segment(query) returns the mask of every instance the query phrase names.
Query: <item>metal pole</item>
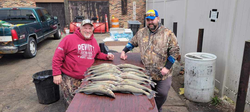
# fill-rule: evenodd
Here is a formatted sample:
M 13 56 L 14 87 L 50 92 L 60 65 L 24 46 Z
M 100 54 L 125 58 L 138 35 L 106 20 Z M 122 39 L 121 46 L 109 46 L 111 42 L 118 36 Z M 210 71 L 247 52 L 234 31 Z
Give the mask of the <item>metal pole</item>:
M 65 21 L 66 25 L 68 25 L 69 27 L 70 22 L 69 17 L 70 13 L 69 15 L 69 4 L 68 0 L 64 0 L 64 4 L 65 16 Z
M 197 48 L 197 52 L 202 52 L 203 39 L 204 29 L 199 29 L 198 39 Z
M 236 103 L 236 107 L 235 112 L 244 112 L 245 105 L 247 92 L 249 79 L 250 71 L 250 57 L 249 59 L 250 55 L 250 40 L 245 42 L 245 47 L 243 56 L 243 60 L 242 65 L 240 78 L 238 90 L 238 94 Z

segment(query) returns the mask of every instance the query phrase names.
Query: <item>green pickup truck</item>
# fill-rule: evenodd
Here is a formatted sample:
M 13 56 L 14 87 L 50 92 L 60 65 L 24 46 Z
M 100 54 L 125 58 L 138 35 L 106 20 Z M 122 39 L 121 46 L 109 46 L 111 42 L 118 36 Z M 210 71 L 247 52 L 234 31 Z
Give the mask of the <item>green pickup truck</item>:
M 1 8 L 0 11 L 0 55 L 8 54 L 23 53 L 24 57 L 29 58 L 35 57 L 37 53 L 37 44 L 45 39 L 53 34 L 55 39 L 60 39 L 61 37 L 60 25 L 58 20 L 56 16 L 51 16 L 46 9 L 39 7 L 32 7 L 34 8 L 26 7 L 19 7 L 15 8 Z

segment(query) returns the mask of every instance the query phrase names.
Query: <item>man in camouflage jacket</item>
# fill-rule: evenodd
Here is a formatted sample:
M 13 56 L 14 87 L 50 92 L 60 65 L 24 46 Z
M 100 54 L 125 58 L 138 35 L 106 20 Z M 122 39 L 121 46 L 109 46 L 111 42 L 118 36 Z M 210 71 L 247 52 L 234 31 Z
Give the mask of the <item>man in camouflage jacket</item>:
M 175 61 L 179 55 L 179 48 L 178 44 L 177 39 L 174 33 L 170 30 L 161 25 L 159 22 L 158 12 L 155 10 L 149 10 L 146 14 L 147 27 L 140 29 L 127 45 L 125 47 L 122 52 L 120 57 L 125 60 L 127 57 L 126 52 L 130 51 L 131 50 L 135 47 L 139 47 L 142 61 L 147 71 L 147 74 L 151 76 L 152 78 L 157 84 L 153 89 L 158 92 L 158 93 L 155 98 L 158 109 L 161 111 L 161 107 L 166 100 L 167 98 L 168 92 L 171 86 L 172 80 L 172 66 Z

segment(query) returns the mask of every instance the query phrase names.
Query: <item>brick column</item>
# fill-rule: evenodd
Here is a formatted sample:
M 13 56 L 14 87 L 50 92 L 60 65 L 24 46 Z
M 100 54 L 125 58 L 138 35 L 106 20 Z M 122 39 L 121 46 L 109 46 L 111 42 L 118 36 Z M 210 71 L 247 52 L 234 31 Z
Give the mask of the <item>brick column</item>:
M 120 28 L 124 28 L 123 27 L 127 28 L 127 23 L 128 25 L 127 21 L 129 20 L 133 20 L 133 2 L 135 1 L 136 3 L 136 20 L 142 22 L 141 27 L 143 27 L 144 17 L 145 12 L 146 8 L 146 0 L 131 0 L 127 0 L 127 15 L 122 15 L 121 4 L 121 0 L 109 0 L 109 5 L 110 3 L 109 8 L 110 16 L 110 20 L 112 19 L 112 15 L 120 20 L 119 21 Z

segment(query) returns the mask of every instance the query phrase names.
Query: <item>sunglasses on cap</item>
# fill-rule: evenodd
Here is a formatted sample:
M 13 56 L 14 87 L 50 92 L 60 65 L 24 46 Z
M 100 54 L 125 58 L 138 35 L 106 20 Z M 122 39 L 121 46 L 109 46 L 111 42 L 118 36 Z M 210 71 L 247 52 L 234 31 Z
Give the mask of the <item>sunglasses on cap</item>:
M 156 16 L 155 13 L 151 12 L 147 13 L 146 12 L 146 17 L 150 16 L 155 17 Z

